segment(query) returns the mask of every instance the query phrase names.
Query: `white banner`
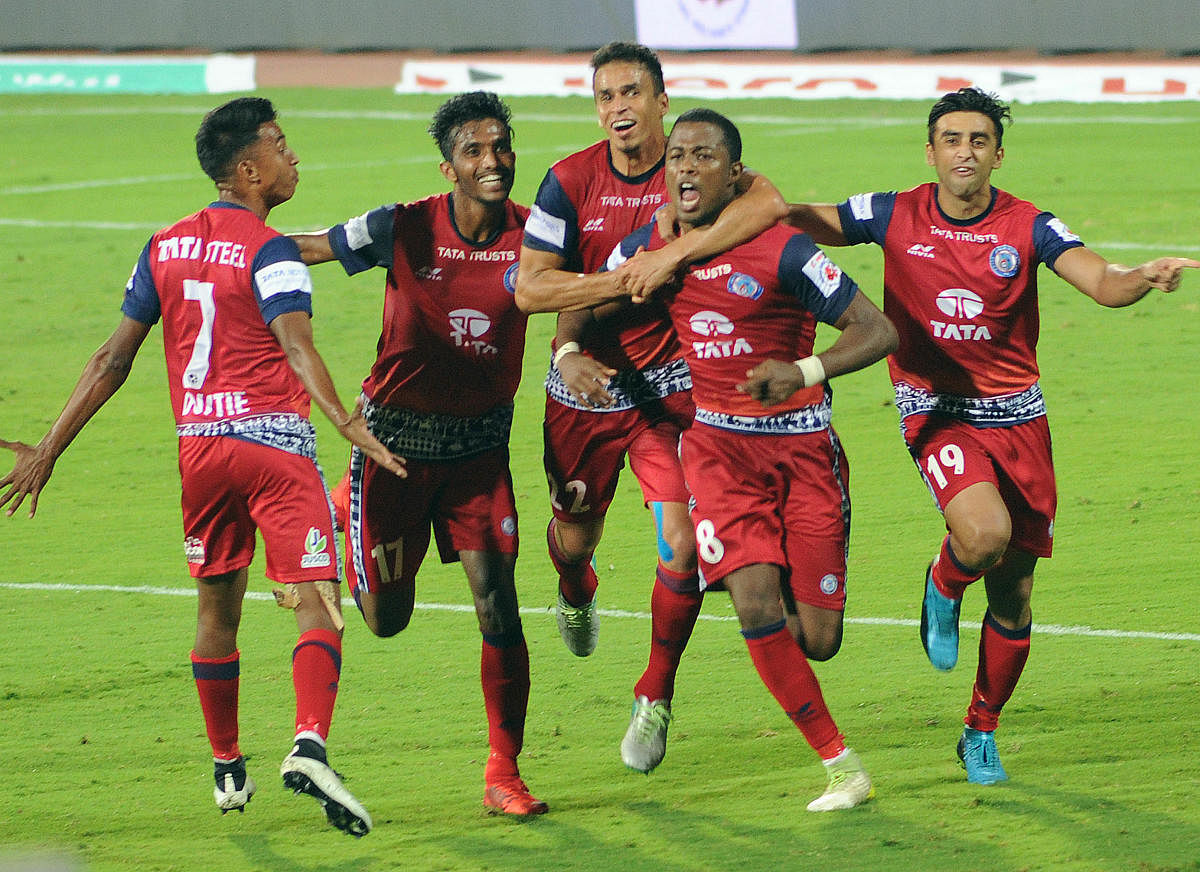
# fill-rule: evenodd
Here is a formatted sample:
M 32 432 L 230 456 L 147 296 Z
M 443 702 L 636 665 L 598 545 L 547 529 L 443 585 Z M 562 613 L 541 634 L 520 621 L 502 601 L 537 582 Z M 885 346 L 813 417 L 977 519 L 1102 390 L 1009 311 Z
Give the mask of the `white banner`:
M 796 49 L 797 37 L 794 0 L 635 0 L 637 41 L 656 49 L 700 49 L 757 48 Z
M 1126 102 L 1200 100 L 1200 63 L 1165 65 L 1090 65 L 1076 64 L 1000 65 L 941 63 L 839 63 L 759 63 L 663 63 L 668 94 L 706 99 L 741 97 L 787 97 L 798 99 L 868 98 L 873 99 L 936 99 L 946 92 L 973 85 L 991 91 L 1010 101 Z M 484 60 L 406 61 L 396 93 L 456 93 L 472 90 L 489 90 L 505 95 L 591 95 L 591 71 L 585 62 L 491 62 Z

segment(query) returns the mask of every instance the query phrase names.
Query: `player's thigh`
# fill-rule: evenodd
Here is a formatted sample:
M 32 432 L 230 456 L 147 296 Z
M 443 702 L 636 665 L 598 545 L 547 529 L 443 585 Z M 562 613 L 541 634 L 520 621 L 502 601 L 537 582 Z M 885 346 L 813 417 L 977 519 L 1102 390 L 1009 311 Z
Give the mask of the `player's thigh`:
M 469 551 L 516 555 L 519 549 L 518 520 L 507 450 L 496 450 L 445 465 L 442 471 L 442 480 L 432 507 L 431 516 L 441 559 L 446 563 L 458 560 L 458 552 Z
M 255 526 L 250 514 L 244 481 L 247 471 L 240 469 L 236 452 L 243 444 L 221 437 L 183 437 L 179 444 L 179 464 L 181 476 L 181 504 L 184 534 L 185 554 L 191 576 L 198 578 L 221 576 L 247 567 L 253 559 L 255 547 Z
M 544 466 L 549 486 L 552 510 L 555 517 L 568 522 L 603 518 L 614 496 L 630 438 L 637 419 L 635 411 L 587 412 L 573 409 L 548 398 L 543 426 L 544 450 Z
M 845 461 L 838 438 L 832 430 L 781 437 L 778 453 L 781 464 L 786 462 L 785 472 L 786 497 L 781 508 L 785 541 L 784 545 L 790 592 L 796 603 L 836 612 L 844 610 L 846 598 L 846 561 L 849 538 L 851 508 Z
M 432 507 L 441 480 L 437 465 L 419 461 L 410 461 L 407 465 L 407 477 L 399 478 L 356 451 L 351 462 L 349 493 L 350 512 L 346 530 L 349 568 L 347 575 L 354 593 L 386 594 L 394 588 L 401 588 L 411 594 L 417 573 L 428 547 Z
M 734 434 L 697 424 L 683 435 L 681 450 L 684 471 L 692 497 L 692 515 L 699 567 L 706 585 L 718 582 L 734 571 L 759 562 L 783 567 L 786 562 L 782 521 L 778 508 L 780 497 L 777 476 L 769 466 L 766 437 Z

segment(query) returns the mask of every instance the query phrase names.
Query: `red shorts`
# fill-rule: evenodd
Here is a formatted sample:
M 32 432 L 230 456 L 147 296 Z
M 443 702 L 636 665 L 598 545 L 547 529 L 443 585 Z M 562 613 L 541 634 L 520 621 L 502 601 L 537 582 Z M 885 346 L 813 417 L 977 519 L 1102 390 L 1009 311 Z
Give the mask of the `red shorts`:
M 256 529 L 261 533 L 266 553 L 266 576 L 274 581 L 288 583 L 338 579 L 339 573 L 331 505 L 322 474 L 314 461 L 279 449 L 229 437 L 182 437 L 179 441 L 179 465 L 182 483 L 182 510 L 187 560 L 192 577 L 207 577 L 244 569 L 254 557 Z
M 692 512 L 703 584 L 715 584 L 733 571 L 755 564 L 765 563 L 779 565 L 796 601 L 822 608 L 844 610 L 846 561 L 850 522 L 849 469 L 834 430 L 790 435 L 742 434 L 697 423 L 682 436 L 682 463 L 694 500 Z
M 687 502 L 688 494 L 679 460 L 679 435 L 691 425 L 694 409 L 689 392 L 681 391 L 669 395 L 659 402 L 643 404 L 630 409 L 610 412 L 590 412 L 573 409 L 547 396 L 544 424 L 544 464 L 550 488 L 552 509 L 555 517 L 565 521 L 603 518 L 612 501 L 626 454 L 642 490 L 644 502 Z
M 909 450 L 941 511 L 965 487 L 981 482 L 990 482 L 998 489 L 1010 515 L 1012 526 L 1011 545 L 1038 557 L 1050 558 L 1057 499 L 1049 427 L 1045 416 L 1013 426 L 981 428 L 941 415 L 911 415 L 904 420 L 904 431 Z
M 395 476 L 355 449 L 351 460 L 346 531 L 348 584 L 353 594 L 364 581 L 368 592 L 376 593 L 385 585 L 398 584 L 413 585 L 429 544 L 431 527 L 443 563 L 456 562 L 460 550 L 516 554 L 518 549 L 517 516 L 507 449 L 497 449 L 467 459 L 439 462 L 407 461 L 407 479 Z

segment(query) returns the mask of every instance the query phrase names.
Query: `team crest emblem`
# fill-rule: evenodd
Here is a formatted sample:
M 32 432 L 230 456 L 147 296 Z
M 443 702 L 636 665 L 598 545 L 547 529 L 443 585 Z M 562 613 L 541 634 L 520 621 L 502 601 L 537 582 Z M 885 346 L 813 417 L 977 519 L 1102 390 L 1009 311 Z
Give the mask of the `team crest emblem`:
M 759 299 L 763 292 L 763 286 L 751 276 L 741 273 L 734 273 L 727 282 L 727 290 L 734 295 L 753 300 Z
M 993 249 L 989 257 L 989 263 L 992 270 L 997 276 L 1004 278 L 1011 278 L 1020 270 L 1020 255 L 1012 245 L 1002 244 Z
M 511 294 L 515 294 L 518 267 L 519 263 L 514 263 L 504 271 L 503 284 L 507 292 Z
M 832 574 L 827 574 L 821 578 L 819 584 L 820 590 L 827 595 L 832 595 L 837 592 L 839 584 L 837 577 Z

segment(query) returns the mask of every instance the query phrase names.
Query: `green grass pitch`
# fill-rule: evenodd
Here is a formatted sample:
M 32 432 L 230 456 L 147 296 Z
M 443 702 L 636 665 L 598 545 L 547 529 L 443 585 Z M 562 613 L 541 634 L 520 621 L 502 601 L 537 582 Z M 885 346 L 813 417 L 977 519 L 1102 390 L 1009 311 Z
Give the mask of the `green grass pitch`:
M 533 317 L 513 436 L 513 466 L 525 545 L 517 573 L 534 680 L 522 772 L 552 813 L 528 823 L 486 816 L 480 804 L 486 729 L 478 677 L 479 638 L 460 568 L 425 561 L 413 625 L 394 640 L 374 639 L 351 608 L 330 758 L 375 817 L 376 831 L 356 842 L 328 828 L 314 802 L 285 792 L 275 773 L 290 741 L 292 619 L 263 597 L 271 587 L 255 564 L 243 623 L 242 742 L 260 790 L 244 815 L 219 816 L 212 803 L 209 753 L 188 664 L 196 608 L 181 550 L 174 438 L 156 330 L 124 387 L 63 457 L 35 518 L 0 518 L 0 870 L 500 870 L 721 869 L 1200 870 L 1200 638 L 1197 634 L 1200 273 L 1128 310 L 1103 310 L 1043 269 L 1041 360 L 1061 489 L 1056 556 L 1038 567 L 1032 658 L 997 736 L 1011 782 L 984 789 L 965 783 L 953 752 L 974 669 L 977 632 L 964 632 L 962 664 L 948 676 L 929 669 L 915 631 L 922 574 L 943 527 L 901 444 L 883 366 L 836 381 L 835 420 L 853 467 L 854 521 L 845 643 L 838 657 L 817 667 L 831 711 L 877 781 L 877 800 L 853 812 L 814 816 L 803 807 L 824 785 L 816 758 L 756 678 L 724 594 L 710 597 L 681 669 L 667 759 L 649 778 L 624 770 L 617 749 L 646 652 L 654 537 L 631 480 L 622 487 L 598 555 L 604 616 L 599 650 L 586 661 L 572 657 L 559 641 L 551 611 L 555 588 L 542 537 L 549 512 L 540 464 L 541 384 L 553 320 Z M 0 437 L 35 441 L 59 411 L 85 360 L 117 324 L 122 288 L 149 233 L 213 198 L 194 158 L 192 138 L 201 115 L 221 98 L 2 96 L 0 108 Z M 1200 178 L 1193 170 L 1200 105 L 1018 106 L 995 183 L 1054 212 L 1108 259 L 1130 263 L 1170 253 L 1197 255 Z M 368 91 L 271 91 L 301 165 L 301 188 L 270 220 L 283 231 L 324 227 L 378 205 L 445 190 L 426 124 L 439 99 Z M 742 126 L 747 164 L 769 175 L 790 200 L 836 200 L 861 191 L 909 187 L 932 177 L 923 157 L 925 103 L 735 101 L 716 104 Z M 374 356 L 383 278 L 315 268 L 317 340 L 347 403 Z M 529 203 L 548 164 L 599 137 L 588 100 L 513 98 L 518 202 Z M 881 295 L 879 250 L 866 247 L 831 252 L 877 302 Z M 331 478 L 340 473 L 347 447 L 318 414 L 321 460 Z M 963 616 L 983 614 L 982 592 L 969 591 Z

